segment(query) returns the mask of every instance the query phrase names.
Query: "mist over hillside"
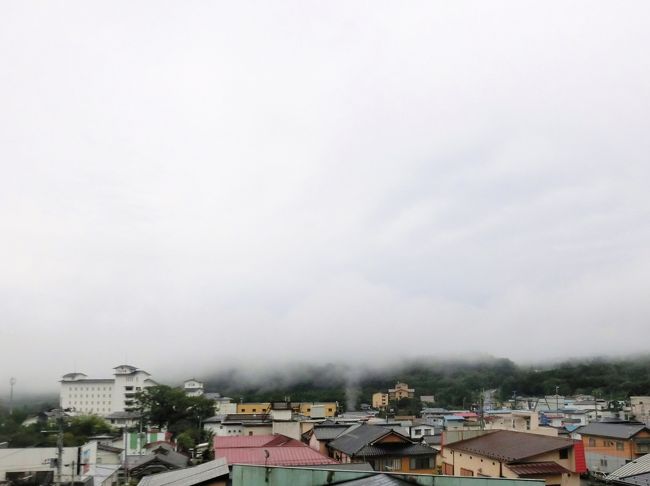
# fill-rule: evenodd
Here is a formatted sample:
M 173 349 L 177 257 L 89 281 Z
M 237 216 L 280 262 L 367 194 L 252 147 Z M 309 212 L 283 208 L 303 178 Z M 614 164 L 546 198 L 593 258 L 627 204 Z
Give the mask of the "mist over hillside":
M 514 392 L 518 395 L 535 395 L 554 394 L 557 386 L 560 394 L 595 394 L 602 398 L 621 399 L 630 395 L 650 393 L 650 354 L 626 358 L 593 358 L 581 360 L 569 360 L 558 363 L 518 364 L 506 358 L 483 357 L 475 359 L 409 359 L 389 366 L 380 364 L 360 366 L 340 364 L 314 364 L 296 363 L 262 369 L 224 369 L 205 378 L 206 388 L 238 400 L 252 401 L 257 400 L 337 400 L 353 408 L 362 402 L 369 403 L 371 394 L 394 385 L 396 381 L 403 381 L 416 389 L 416 395 L 435 395 L 438 404 L 448 406 L 461 406 L 476 400 L 481 390 L 496 389 L 501 399 L 508 399 Z

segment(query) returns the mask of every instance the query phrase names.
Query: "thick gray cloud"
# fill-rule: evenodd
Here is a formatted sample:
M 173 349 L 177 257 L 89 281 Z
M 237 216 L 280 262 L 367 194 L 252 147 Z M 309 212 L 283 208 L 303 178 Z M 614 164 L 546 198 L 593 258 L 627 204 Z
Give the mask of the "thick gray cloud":
M 645 351 L 650 310 L 647 291 L 650 275 L 650 149 L 650 80 L 648 2 L 281 2 L 30 2 L 21 0 L 0 5 L 0 344 L 0 381 L 53 387 L 60 375 L 75 368 L 100 377 L 124 360 L 159 374 L 191 375 L 232 364 L 301 360 L 369 360 L 384 356 L 482 352 L 524 360 Z

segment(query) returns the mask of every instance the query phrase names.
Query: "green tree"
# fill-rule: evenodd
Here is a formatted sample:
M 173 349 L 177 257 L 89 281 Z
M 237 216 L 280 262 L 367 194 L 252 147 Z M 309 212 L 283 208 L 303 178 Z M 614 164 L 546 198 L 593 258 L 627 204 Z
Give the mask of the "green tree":
M 162 385 L 147 388 L 137 394 L 139 409 L 143 415 L 143 420 L 150 425 L 165 428 L 177 437 L 186 432 L 193 438 L 200 441 L 202 434 L 202 424 L 205 419 L 211 417 L 214 413 L 214 405 L 211 401 L 201 396 L 195 397 L 189 397 L 182 390 Z

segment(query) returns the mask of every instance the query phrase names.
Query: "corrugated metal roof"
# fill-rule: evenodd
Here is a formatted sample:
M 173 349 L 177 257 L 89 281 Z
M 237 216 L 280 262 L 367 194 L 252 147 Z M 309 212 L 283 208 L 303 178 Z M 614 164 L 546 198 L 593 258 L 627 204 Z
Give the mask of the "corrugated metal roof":
M 387 444 L 368 445 L 364 447 L 356 453 L 356 456 L 366 457 L 387 456 L 402 457 L 420 455 L 436 455 L 438 451 L 430 447 L 420 444 L 406 444 L 391 443 Z
M 606 479 L 608 480 L 615 480 L 627 477 L 641 474 L 650 473 L 650 453 L 640 457 L 612 472 Z
M 225 448 L 214 449 L 215 457 L 225 458 L 229 464 L 244 464 L 261 465 L 284 466 L 300 466 L 330 464 L 338 464 L 338 462 L 321 454 L 307 446 L 303 445 L 302 447 L 277 447 L 265 448 L 263 447 Z
M 268 435 L 240 436 L 220 436 L 214 437 L 214 448 L 239 448 L 262 447 L 302 446 L 305 445 L 301 442 L 280 434 Z
M 623 484 L 633 486 L 650 486 L 650 473 L 645 473 L 618 479 L 612 481 L 618 484 Z
M 449 449 L 472 453 L 504 461 L 517 461 L 548 452 L 574 446 L 574 442 L 569 439 L 527 433 L 502 430 L 497 430 L 478 437 L 468 439 L 446 445 Z
M 508 464 L 507 467 L 516 474 L 521 477 L 534 476 L 569 473 L 570 471 L 556 462 L 547 461 L 545 462 L 538 462 L 514 464 Z
M 169 485 L 178 486 L 191 486 L 197 484 L 223 476 L 228 476 L 229 470 L 226 460 L 222 458 L 210 461 L 197 466 L 164 473 L 160 473 L 143 477 L 138 484 L 138 486 L 165 486 Z
M 582 435 L 589 435 L 612 438 L 623 439 L 628 439 L 634 436 L 643 430 L 648 428 L 644 424 L 634 423 L 620 423 L 594 422 L 580 428 L 580 429 L 576 431 Z

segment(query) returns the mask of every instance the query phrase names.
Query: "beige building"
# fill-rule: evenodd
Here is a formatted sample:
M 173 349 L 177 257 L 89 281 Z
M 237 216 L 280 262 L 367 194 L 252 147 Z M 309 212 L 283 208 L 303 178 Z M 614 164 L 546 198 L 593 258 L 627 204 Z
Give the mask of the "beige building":
M 447 475 L 533 479 L 544 479 L 547 486 L 580 486 L 580 473 L 586 472 L 583 448 L 576 448 L 574 440 L 521 432 L 500 430 L 486 433 L 480 436 L 443 446 L 443 456 L 442 473 Z
M 388 393 L 379 392 L 372 394 L 372 407 L 376 409 L 383 409 L 387 407 L 388 405 L 388 397 L 389 399 Z
M 394 388 L 388 390 L 389 400 L 397 400 L 405 398 L 413 398 L 415 395 L 415 389 L 409 388 L 407 383 L 397 382 Z
M 631 414 L 634 418 L 636 420 L 643 423 L 647 426 L 650 426 L 650 396 L 630 396 L 630 404 Z

